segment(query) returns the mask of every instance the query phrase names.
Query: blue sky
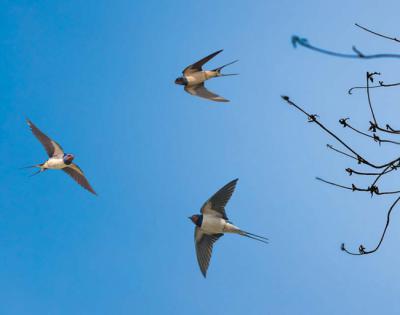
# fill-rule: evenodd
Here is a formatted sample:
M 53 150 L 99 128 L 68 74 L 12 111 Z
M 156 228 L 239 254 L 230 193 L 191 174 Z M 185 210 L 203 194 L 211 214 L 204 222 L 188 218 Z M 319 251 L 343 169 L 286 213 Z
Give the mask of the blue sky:
M 400 237 L 399 214 L 395 212 L 388 236 L 380 252 L 367 257 L 348 257 L 338 250 L 343 240 L 353 249 L 361 242 L 368 246 L 376 245 L 391 198 L 376 198 L 334 189 L 315 181 L 317 175 L 345 183 L 352 183 L 343 170 L 353 164 L 327 150 L 325 144 L 334 142 L 282 101 L 279 96 L 286 93 L 311 112 L 320 114 L 321 118 L 373 160 L 382 161 L 397 156 L 397 148 L 388 146 L 379 147 L 340 128 L 336 120 L 350 115 L 355 124 L 365 128 L 368 116 L 365 92 L 347 96 L 348 87 L 364 83 L 365 71 L 381 71 L 388 82 L 398 81 L 399 66 L 396 60 L 373 60 L 367 61 L 336 59 L 291 46 L 290 37 L 295 34 L 309 38 L 312 43 L 346 52 L 354 44 L 365 52 L 398 52 L 396 44 L 372 36 L 354 27 L 355 22 L 395 36 L 399 7 L 398 1 L 388 1 L 383 5 L 375 1 L 178 1 L 1 1 L 0 8 L 0 168 L 0 314 L 203 314 L 211 312 L 219 314 L 398 314 L 400 282 L 398 243 Z M 197 265 L 193 241 L 193 226 L 186 216 L 197 213 L 205 200 L 225 183 L 238 177 L 240 182 L 227 208 L 227 214 L 233 222 L 246 230 L 268 236 L 271 240 L 269 246 L 233 235 L 226 235 L 216 244 L 207 279 L 203 279 Z M 61 172 L 50 171 L 32 178 L 17 168 L 44 161 L 45 152 L 26 126 L 25 116 L 75 156 L 100 197 L 93 197 Z M 240 58 L 228 71 L 239 72 L 240 76 L 211 80 L 208 88 L 233 101 L 227 104 L 212 103 L 189 95 L 173 82 L 185 66 L 222 47 L 224 51 L 208 65 L 214 67 Z M 379 117 L 396 125 L 398 90 L 373 91 Z M 383 183 L 388 188 L 396 187 L 397 178 L 394 174 Z

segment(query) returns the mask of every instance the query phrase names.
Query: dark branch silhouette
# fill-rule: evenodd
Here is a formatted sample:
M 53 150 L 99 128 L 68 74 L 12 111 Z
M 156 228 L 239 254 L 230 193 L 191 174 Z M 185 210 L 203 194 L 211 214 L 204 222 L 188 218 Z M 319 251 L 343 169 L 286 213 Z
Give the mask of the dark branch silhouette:
M 326 145 L 331 149 L 339 153 L 356 160 L 358 164 L 363 164 L 375 169 L 382 169 L 378 172 L 362 172 L 347 168 L 346 171 L 349 175 L 375 176 L 375 178 L 369 186 L 365 188 L 357 187 L 354 183 L 350 186 L 339 184 L 317 177 L 316 179 L 330 185 L 355 192 L 365 192 L 370 193 L 371 197 L 374 195 L 386 195 L 399 194 L 400 190 L 388 191 L 380 191 L 377 182 L 385 175 L 396 170 L 400 165 L 400 157 L 381 165 L 376 165 L 368 161 L 359 154 L 339 137 L 318 120 L 318 115 L 310 114 L 300 106 L 294 102 L 287 96 L 282 96 L 282 99 L 302 113 L 307 116 L 309 122 L 315 123 L 323 130 L 330 135 L 349 151 L 348 153 L 335 148 L 331 145 Z M 380 239 L 377 245 L 374 249 L 367 251 L 363 244 L 358 247 L 358 253 L 354 252 L 348 251 L 343 242 L 341 249 L 345 252 L 352 255 L 362 255 L 374 253 L 378 250 L 382 243 L 386 234 L 386 232 L 390 223 L 390 217 L 393 209 L 400 199 L 400 197 L 398 197 L 388 210 L 386 223 Z M 345 127 L 349 127 L 348 118 L 339 120 L 340 124 Z M 370 107 L 371 115 L 373 112 L 372 103 L 370 103 Z M 368 134 L 361 132 L 361 134 L 369 136 Z M 371 79 L 367 76 L 369 81 Z
M 348 120 L 351 118 L 343 118 L 339 120 L 339 122 L 344 128 L 347 127 L 357 133 L 372 139 L 380 145 L 382 144 L 380 143 L 390 143 L 400 145 L 400 142 L 395 141 L 391 140 L 382 139 L 375 133 L 374 133 L 371 135 L 361 131 L 357 129 L 348 123 Z
M 365 176 L 373 176 L 382 174 L 383 173 L 371 172 L 365 172 L 357 171 L 353 169 L 347 167 L 345 171 L 350 175 L 348 176 L 352 176 L 353 174 Z M 398 166 L 392 166 L 392 168 L 384 172 L 384 174 L 390 173 L 391 172 L 397 169 Z
M 357 161 L 358 161 L 359 164 L 361 164 L 357 158 L 343 151 L 336 148 L 329 144 L 327 144 L 327 147 L 332 150 L 343 155 L 353 159 Z
M 373 31 L 365 27 L 360 25 L 357 23 L 355 23 L 356 26 L 366 31 L 379 37 L 380 37 L 394 41 L 400 43 L 400 40 L 395 37 L 390 37 L 386 35 Z
M 351 187 L 349 186 L 338 184 L 334 182 L 323 179 L 319 177 L 316 177 L 316 179 L 330 185 L 334 186 L 355 192 L 355 191 L 360 192 L 368 192 L 372 195 L 370 196 L 377 195 L 381 195 L 396 194 L 400 193 L 400 190 L 396 191 L 385 191 L 381 192 L 378 187 L 379 186 L 373 185 L 369 186 L 366 188 L 360 188 L 353 184 L 352 183 Z
M 321 123 L 318 119 L 319 116 L 315 114 L 309 114 L 303 109 L 299 106 L 290 100 L 288 96 L 282 96 L 283 99 L 291 105 L 296 108 L 308 117 L 308 122 L 313 122 L 315 123 L 326 132 L 334 138 L 345 147 L 348 151 L 352 153 L 353 155 L 350 154 L 350 156 L 357 160 L 359 164 L 365 164 L 371 167 L 378 169 L 385 168 L 392 165 L 397 162 L 400 161 L 400 157 L 395 159 L 394 160 L 380 165 L 376 164 L 370 162 L 359 154 L 347 144 L 340 138 Z
M 373 120 L 373 122 L 370 121 L 370 125 L 369 130 L 373 132 L 375 132 L 378 130 L 385 133 L 392 134 L 400 134 L 400 130 L 393 129 L 389 124 L 386 124 L 385 128 L 381 127 L 378 123 L 375 116 L 371 99 L 369 82 L 373 82 L 375 74 L 376 75 L 380 75 L 380 73 L 376 72 L 371 73 L 367 72 L 366 85 L 366 91 L 367 95 L 368 103 L 371 113 Z
M 357 59 L 365 59 L 388 58 L 400 58 L 400 54 L 392 54 L 388 53 L 378 54 L 374 54 L 368 55 L 363 53 L 354 46 L 352 48 L 354 54 L 336 52 L 321 48 L 311 45 L 307 39 L 296 36 L 292 36 L 292 43 L 295 48 L 299 45 L 314 51 L 320 52 L 320 53 L 337 57 Z
M 354 175 L 361 176 L 369 176 L 373 177 L 372 183 L 366 187 L 359 187 L 352 183 L 351 186 L 340 184 L 317 177 L 317 180 L 336 187 L 354 192 L 368 192 L 371 196 L 393 195 L 400 194 L 400 190 L 386 191 L 379 191 L 378 182 L 387 174 L 397 170 L 400 166 L 400 157 L 382 164 L 373 163 L 365 158 L 333 132 L 329 129 L 319 120 L 319 116 L 315 114 L 310 114 L 297 104 L 290 100 L 288 96 L 281 96 L 286 102 L 308 117 L 308 122 L 314 123 L 331 136 L 344 148 L 338 149 L 328 143 L 327 147 L 332 150 L 357 162 L 377 171 L 359 171 L 349 167 L 345 170 L 350 176 Z M 369 127 L 367 131 L 363 131 L 355 127 L 349 123 L 349 118 L 343 118 L 339 120 L 341 126 L 349 129 L 355 133 L 368 138 L 379 144 L 388 143 L 399 145 L 400 142 L 388 139 L 384 139 L 380 137 L 379 133 L 383 133 L 391 136 L 400 135 L 400 129 L 392 128 L 388 123 L 384 124 L 380 123 L 375 112 L 371 96 L 371 90 L 378 88 L 387 88 L 400 86 L 400 82 L 396 83 L 385 84 L 382 80 L 374 85 L 374 81 L 375 77 L 381 74 L 377 72 L 366 72 L 366 86 L 356 86 L 349 89 L 347 93 L 351 94 L 355 90 L 365 90 L 369 109 L 371 116 L 369 123 Z M 383 53 L 377 54 L 366 54 L 362 52 L 354 46 L 352 48 L 352 53 L 343 53 L 333 51 L 312 45 L 307 39 L 296 36 L 292 36 L 292 43 L 295 49 L 298 45 L 323 54 L 342 58 L 361 59 L 388 58 L 400 58 L 400 54 Z M 379 249 L 386 235 L 390 222 L 391 214 L 394 208 L 400 200 L 400 196 L 394 200 L 387 213 L 386 223 L 378 243 L 372 250 L 366 250 L 365 245 L 360 245 L 357 252 L 348 251 L 343 242 L 341 249 L 345 252 L 351 255 L 362 255 L 374 253 Z M 373 35 L 399 43 L 400 39 L 379 33 L 361 25 L 356 23 L 357 27 Z
M 385 84 L 384 81 L 378 81 L 379 85 L 371 86 L 368 87 L 369 89 L 380 88 L 387 87 L 391 87 L 400 86 L 400 83 Z M 367 87 L 368 86 L 357 86 L 353 87 L 348 90 L 348 94 L 352 94 L 353 90 L 360 89 L 367 89 Z
M 354 252 L 348 251 L 345 246 L 345 243 L 342 243 L 341 248 L 341 250 L 351 255 L 360 255 L 371 254 L 377 251 L 380 247 L 383 241 L 390 223 L 391 214 L 394 208 L 399 201 L 400 197 L 398 197 L 390 207 L 387 213 L 387 217 L 385 226 L 383 232 L 379 241 L 376 247 L 372 250 L 366 251 L 364 246 L 361 244 L 358 249 L 358 253 Z

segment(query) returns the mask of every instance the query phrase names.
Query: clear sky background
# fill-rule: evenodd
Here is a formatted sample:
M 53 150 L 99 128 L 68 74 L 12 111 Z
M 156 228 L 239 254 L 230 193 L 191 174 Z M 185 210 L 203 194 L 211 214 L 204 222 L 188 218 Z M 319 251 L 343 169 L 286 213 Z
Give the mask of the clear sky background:
M 348 87 L 365 83 L 365 71 L 381 71 L 386 82 L 400 81 L 398 60 L 352 60 L 336 59 L 291 46 L 290 38 L 293 33 L 306 37 L 313 43 L 340 51 L 349 51 L 354 43 L 364 52 L 399 52 L 400 46 L 368 34 L 354 27 L 355 22 L 398 37 L 398 1 L 244 1 L 4 1 L 0 2 L 0 216 L 0 315 L 135 314 L 400 314 L 400 272 L 399 267 L 400 209 L 396 210 L 386 241 L 378 254 L 362 257 L 347 256 L 338 249 L 342 241 L 355 250 L 362 241 L 369 249 L 378 241 L 392 197 L 379 198 L 335 189 L 314 180 L 317 175 L 345 183 L 357 182 L 344 173 L 346 167 L 358 167 L 350 161 L 327 150 L 324 144 L 335 143 L 279 98 L 281 94 L 287 94 L 336 130 L 374 161 L 385 161 L 398 156 L 398 148 L 376 144 L 352 134 L 338 125 L 338 118 L 350 116 L 353 123 L 366 130 L 369 117 L 365 92 L 347 94 Z M 186 217 L 198 212 L 204 201 L 223 185 L 237 177 L 241 180 L 227 208 L 229 219 L 246 230 L 268 236 L 272 242 L 267 245 L 234 235 L 226 235 L 216 243 L 207 279 L 202 278 L 195 256 L 192 224 Z M 51 171 L 29 179 L 30 171 L 17 168 L 44 161 L 46 154 L 25 123 L 27 116 L 75 157 L 100 197 L 94 197 L 61 172 Z M 240 76 L 216 79 L 207 83 L 210 89 L 231 100 L 229 104 L 209 102 L 189 95 L 173 82 L 185 66 L 219 49 L 226 49 L 209 64 L 210 69 L 239 58 L 226 72 L 239 72 Z M 373 91 L 378 118 L 399 127 L 399 89 Z M 383 181 L 381 189 L 398 189 L 398 173 Z

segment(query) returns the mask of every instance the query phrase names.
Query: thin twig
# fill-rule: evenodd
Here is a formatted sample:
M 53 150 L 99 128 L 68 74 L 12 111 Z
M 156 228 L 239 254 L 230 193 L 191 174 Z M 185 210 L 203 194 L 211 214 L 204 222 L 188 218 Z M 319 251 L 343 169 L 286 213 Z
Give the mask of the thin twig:
M 369 80 L 373 81 L 373 76 L 375 75 L 379 75 L 379 73 L 375 72 L 371 73 L 367 72 L 366 75 L 366 84 L 367 88 L 366 90 L 367 92 L 368 102 L 372 116 L 373 120 L 376 126 L 377 124 L 378 126 L 376 119 L 372 105 L 370 97 Z
M 299 36 L 292 36 L 292 43 L 294 47 L 297 47 L 297 45 L 300 45 L 311 50 L 312 50 L 328 55 L 345 58 L 359 59 L 363 59 L 386 58 L 400 58 L 400 54 L 388 54 L 390 53 L 378 54 L 366 55 L 361 52 L 354 46 L 352 48 L 354 52 L 354 54 L 341 53 L 331 51 L 311 45 L 308 41 L 308 40 L 304 38 L 300 38 Z
M 396 158 L 396 159 L 387 163 L 380 165 L 376 165 L 370 162 L 364 158 L 348 145 L 335 134 L 326 127 L 320 122 L 318 120 L 317 115 L 308 113 L 303 109 L 292 101 L 290 100 L 288 96 L 282 96 L 282 99 L 300 111 L 308 117 L 309 122 L 314 122 L 322 129 L 334 138 L 340 143 L 348 150 L 355 155 L 359 163 L 362 163 L 374 168 L 379 169 L 384 168 L 390 165 L 392 165 L 400 160 L 400 158 Z
M 364 246 L 362 245 L 359 246 L 359 250 L 358 253 L 349 251 L 346 248 L 344 243 L 342 243 L 341 248 L 344 251 L 348 254 L 353 255 L 362 255 L 371 254 L 377 251 L 381 245 L 383 241 L 390 223 L 390 220 L 391 214 L 396 204 L 400 201 L 400 197 L 398 197 L 394 202 L 389 209 L 387 213 L 387 217 L 385 226 L 379 242 L 376 247 L 372 250 L 368 251 L 366 251 Z
M 365 176 L 376 176 L 381 174 L 382 173 L 370 172 L 363 172 L 357 171 L 353 169 L 349 168 L 346 168 L 346 172 L 351 176 L 353 174 Z M 383 173 L 385 174 L 389 173 L 398 168 L 393 168 Z
M 389 124 L 386 124 L 386 129 L 380 127 L 376 119 L 373 108 L 370 93 L 369 81 L 373 82 L 375 74 L 376 75 L 380 75 L 380 73 L 376 72 L 371 73 L 367 72 L 367 80 L 366 89 L 368 102 L 370 110 L 372 115 L 373 121 L 374 122 L 370 121 L 370 126 L 369 130 L 373 132 L 376 132 L 377 130 L 390 134 L 400 134 L 400 130 L 396 130 L 392 128 Z
M 394 191 L 382 191 L 384 192 L 379 191 L 379 189 L 376 185 L 372 185 L 367 188 L 360 188 L 352 184 L 351 187 L 349 186 L 338 184 L 331 181 L 326 180 L 319 177 L 316 177 L 316 179 L 327 184 L 344 189 L 353 191 L 363 192 L 367 192 L 371 193 L 371 196 L 375 194 L 376 195 L 381 195 L 396 194 L 400 193 L 400 190 Z
M 389 167 L 384 168 L 382 172 L 379 174 L 378 175 L 374 181 L 371 185 L 371 187 L 376 186 L 377 183 L 380 178 L 388 171 L 392 168 L 394 164 L 392 165 L 387 166 Z
M 395 37 L 389 37 L 389 36 L 378 33 L 367 28 L 358 24 L 359 23 L 355 23 L 356 26 L 368 32 L 380 37 L 387 39 L 392 40 L 396 42 L 400 43 L 400 40 Z
M 394 141 L 393 140 L 381 139 L 377 134 L 373 133 L 373 135 L 368 134 L 359 130 L 348 123 L 349 118 L 343 118 L 339 120 L 339 122 L 343 127 L 347 127 L 357 133 L 372 139 L 380 145 L 382 144 L 380 143 L 390 143 L 400 145 L 400 142 Z
M 359 160 L 355 157 L 351 155 L 336 148 L 329 144 L 325 145 L 330 149 L 341 154 L 351 158 L 358 161 Z
M 383 81 L 379 81 L 379 85 L 371 86 L 369 86 L 369 89 L 379 88 L 386 87 L 391 87 L 400 86 L 400 83 L 385 84 Z M 367 89 L 367 87 L 365 86 L 357 86 L 353 87 L 348 90 L 348 94 L 352 94 L 352 91 L 358 89 Z
M 330 185 L 341 188 L 348 190 L 354 191 L 358 189 L 354 186 L 354 190 L 353 187 L 349 187 L 344 185 L 339 184 L 329 181 L 326 180 L 319 177 L 316 177 L 315 179 L 323 182 Z M 357 190 L 360 191 L 362 190 Z

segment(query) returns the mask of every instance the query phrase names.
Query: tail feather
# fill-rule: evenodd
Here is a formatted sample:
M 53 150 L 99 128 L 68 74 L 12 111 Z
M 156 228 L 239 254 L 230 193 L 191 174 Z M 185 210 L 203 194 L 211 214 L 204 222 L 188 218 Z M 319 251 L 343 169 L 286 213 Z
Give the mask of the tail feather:
M 29 177 L 32 177 L 40 173 L 45 171 L 47 169 L 40 168 L 38 171 L 30 175 Z
M 269 239 L 265 237 L 261 236 L 255 234 L 240 230 L 239 234 L 246 237 L 262 242 L 267 244 L 269 243 Z
M 39 168 L 39 170 L 38 171 L 34 173 L 29 176 L 30 177 L 34 176 L 40 173 L 45 171 L 47 169 L 43 168 L 44 163 L 40 164 L 39 164 L 23 167 L 19 169 L 37 168 Z
M 40 168 L 44 165 L 42 164 L 37 164 L 33 165 L 19 168 L 22 169 L 35 168 L 36 167 Z
M 213 70 L 211 71 L 215 71 L 217 72 L 219 76 L 224 76 L 237 75 L 239 74 L 221 74 L 221 70 L 226 67 L 237 62 L 239 60 L 235 60 L 231 62 L 224 65 Z
M 246 234 L 259 238 L 263 239 L 268 241 L 269 239 L 265 237 L 255 234 L 249 232 L 245 232 Z
M 239 73 L 226 74 L 218 73 L 218 76 L 232 76 L 239 75 Z

